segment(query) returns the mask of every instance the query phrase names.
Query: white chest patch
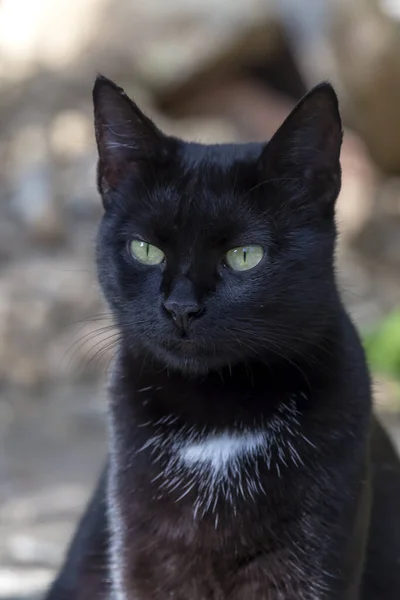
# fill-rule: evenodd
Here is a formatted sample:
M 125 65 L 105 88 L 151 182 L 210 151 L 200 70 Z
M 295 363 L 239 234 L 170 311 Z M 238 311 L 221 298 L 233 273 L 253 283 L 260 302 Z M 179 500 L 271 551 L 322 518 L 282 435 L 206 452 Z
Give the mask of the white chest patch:
M 266 494 L 260 472 L 261 467 L 273 470 L 280 476 L 282 471 L 290 464 L 298 466 L 303 462 L 298 449 L 299 441 L 312 444 L 303 434 L 295 401 L 293 397 L 279 406 L 275 414 L 266 423 L 258 423 L 255 428 L 245 427 L 240 424 L 228 430 L 207 430 L 179 423 L 178 417 L 170 415 L 163 417 L 156 422 L 150 421 L 138 425 L 148 430 L 148 437 L 142 446 L 137 449 L 136 453 L 147 452 L 149 461 L 158 466 L 158 474 L 151 480 L 155 487 L 155 497 L 160 498 L 167 494 L 172 494 L 177 502 L 193 495 L 193 510 L 194 518 L 212 512 L 218 524 L 218 507 L 221 501 L 236 511 L 239 499 L 254 500 L 260 494 Z
M 217 435 L 211 435 L 196 443 L 189 443 L 181 446 L 178 450 L 180 460 L 188 467 L 201 467 L 210 469 L 217 473 L 225 470 L 234 463 L 247 456 L 251 456 L 260 451 L 266 442 L 264 433 L 260 432 L 247 432 L 245 433 L 221 433 Z

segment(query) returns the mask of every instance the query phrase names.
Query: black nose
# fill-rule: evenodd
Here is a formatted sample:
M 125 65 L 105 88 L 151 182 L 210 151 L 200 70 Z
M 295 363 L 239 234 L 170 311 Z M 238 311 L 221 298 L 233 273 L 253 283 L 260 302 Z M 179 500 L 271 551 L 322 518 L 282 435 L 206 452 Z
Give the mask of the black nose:
M 169 299 L 164 302 L 164 307 L 170 315 L 177 326 L 180 330 L 184 331 L 187 329 L 189 321 L 192 317 L 198 316 L 203 311 L 203 307 L 199 304 L 195 302 L 179 302 Z

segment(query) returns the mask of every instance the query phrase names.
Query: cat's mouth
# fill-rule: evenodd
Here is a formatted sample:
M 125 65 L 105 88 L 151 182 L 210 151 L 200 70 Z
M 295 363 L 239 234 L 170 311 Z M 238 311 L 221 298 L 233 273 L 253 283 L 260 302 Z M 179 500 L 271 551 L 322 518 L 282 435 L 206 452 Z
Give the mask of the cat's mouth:
M 179 355 L 186 355 L 191 356 L 204 355 L 204 347 L 201 347 L 195 340 L 188 338 L 182 338 L 178 340 L 170 340 L 166 341 L 162 344 L 166 351 L 175 353 Z
M 213 363 L 217 359 L 219 363 L 222 358 L 217 356 L 217 351 L 215 346 L 211 347 L 196 339 L 185 337 L 187 338 L 173 339 L 167 339 L 161 342 L 161 349 L 168 361 L 169 358 L 173 358 L 179 361 L 197 361 L 209 363 Z
M 176 339 L 166 338 L 151 346 L 151 350 L 157 358 L 167 366 L 178 370 L 187 374 L 192 374 L 196 375 L 206 373 L 211 369 L 219 368 L 232 362 L 225 352 L 219 352 L 214 344 L 211 347 L 203 342 L 192 338 L 184 338 Z

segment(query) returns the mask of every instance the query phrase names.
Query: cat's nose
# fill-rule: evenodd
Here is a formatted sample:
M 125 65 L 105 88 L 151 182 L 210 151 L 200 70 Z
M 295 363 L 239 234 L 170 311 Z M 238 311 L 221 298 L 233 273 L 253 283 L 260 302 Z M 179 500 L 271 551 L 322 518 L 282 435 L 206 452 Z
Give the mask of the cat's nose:
M 164 302 L 164 307 L 170 315 L 178 328 L 182 331 L 186 330 L 191 319 L 192 318 L 200 315 L 203 311 L 203 307 L 199 303 L 195 302 L 179 302 L 169 299 Z

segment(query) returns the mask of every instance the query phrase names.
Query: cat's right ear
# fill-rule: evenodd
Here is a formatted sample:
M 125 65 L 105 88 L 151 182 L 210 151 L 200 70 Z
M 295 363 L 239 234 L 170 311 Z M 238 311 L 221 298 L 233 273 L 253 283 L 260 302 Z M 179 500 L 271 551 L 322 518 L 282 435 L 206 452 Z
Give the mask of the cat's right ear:
M 93 91 L 95 133 L 99 157 L 98 166 L 98 188 L 104 199 L 109 191 L 116 188 L 123 178 L 128 174 L 139 174 L 143 166 L 164 156 L 167 151 L 168 139 L 125 93 L 123 89 L 119 87 L 113 82 L 103 76 L 97 76 Z
M 260 159 L 260 169 L 263 177 L 275 182 L 276 187 L 289 191 L 289 196 L 294 201 L 309 206 L 332 207 L 339 193 L 341 180 L 340 155 L 342 140 L 342 127 L 337 97 L 331 85 L 325 82 L 316 86 L 302 98 L 265 147 Z

